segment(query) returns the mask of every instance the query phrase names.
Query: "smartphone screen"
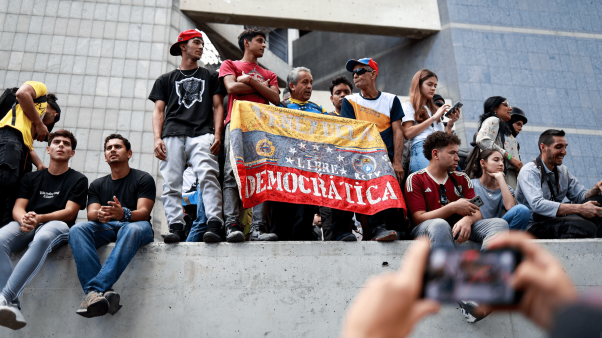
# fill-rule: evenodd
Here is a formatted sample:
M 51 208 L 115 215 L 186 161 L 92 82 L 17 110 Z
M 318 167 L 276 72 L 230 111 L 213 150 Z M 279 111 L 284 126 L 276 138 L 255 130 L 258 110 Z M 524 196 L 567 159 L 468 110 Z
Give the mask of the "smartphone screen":
M 510 249 L 487 251 L 482 252 L 478 250 L 457 250 L 433 249 L 430 254 L 424 281 L 423 296 L 444 303 L 451 303 L 461 301 L 474 301 L 480 304 L 517 304 L 521 295 L 510 286 L 510 280 L 521 259 L 521 255 L 518 251 Z

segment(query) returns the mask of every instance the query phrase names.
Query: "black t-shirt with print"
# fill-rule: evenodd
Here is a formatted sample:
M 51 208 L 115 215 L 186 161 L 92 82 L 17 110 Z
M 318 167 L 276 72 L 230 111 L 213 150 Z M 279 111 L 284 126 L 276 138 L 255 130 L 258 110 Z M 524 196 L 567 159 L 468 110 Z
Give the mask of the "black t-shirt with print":
M 195 137 L 209 133 L 214 133 L 213 110 L 213 95 L 219 94 L 221 90 L 217 72 L 201 67 L 196 70 L 181 71 L 177 69 L 162 75 L 156 80 L 148 99 L 154 102 L 160 100 L 166 103 L 163 128 L 161 137 L 180 136 Z
M 86 176 L 70 168 L 64 173 L 60 175 L 53 175 L 48 172 L 48 169 L 28 173 L 22 178 L 18 198 L 28 199 L 26 211 L 33 211 L 39 214 L 46 214 L 65 209 L 68 201 L 72 201 L 78 204 L 81 210 L 85 209 L 88 190 L 88 180 Z M 69 227 L 75 223 L 76 217 L 72 220 L 65 222 Z
M 108 202 L 112 200 L 115 195 L 123 207 L 126 207 L 132 211 L 137 210 L 137 203 L 139 198 L 146 198 L 155 201 L 156 188 L 154 179 L 148 173 L 136 169 L 130 168 L 130 172 L 123 178 L 115 180 L 112 179 L 110 174 L 95 180 L 91 183 L 88 192 L 88 205 L 97 203 L 103 206 L 109 206 Z M 149 223 L 151 218 L 149 215 Z

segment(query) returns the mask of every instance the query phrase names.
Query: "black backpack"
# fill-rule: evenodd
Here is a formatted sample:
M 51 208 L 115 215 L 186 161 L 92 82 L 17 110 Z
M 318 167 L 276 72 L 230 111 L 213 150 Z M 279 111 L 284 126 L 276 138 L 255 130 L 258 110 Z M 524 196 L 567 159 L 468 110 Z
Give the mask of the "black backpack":
M 18 104 L 18 100 L 16 98 L 16 93 L 19 88 L 15 87 L 5 89 L 3 93 L 0 96 L 0 119 L 4 118 L 7 115 L 9 111 L 13 110 L 13 117 L 11 123 L 14 127 L 16 118 L 16 105 Z M 47 102 L 47 98 L 45 95 L 33 100 L 35 104 L 36 103 L 40 103 Z

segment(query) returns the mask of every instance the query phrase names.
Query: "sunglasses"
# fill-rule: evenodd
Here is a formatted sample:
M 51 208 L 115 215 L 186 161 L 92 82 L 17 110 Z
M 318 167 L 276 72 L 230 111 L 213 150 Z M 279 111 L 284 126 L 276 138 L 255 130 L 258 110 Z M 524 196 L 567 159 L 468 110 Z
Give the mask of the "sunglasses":
M 364 68 L 359 68 L 354 70 L 353 69 L 352 73 L 355 74 L 359 76 L 363 75 L 367 72 L 372 72 L 372 70 L 368 70 Z
M 506 101 L 502 103 L 503 105 L 507 107 L 511 107 L 509 103 Z
M 446 194 L 446 189 L 444 185 L 440 184 L 439 186 L 440 198 L 440 202 L 442 206 L 448 205 L 449 201 Z

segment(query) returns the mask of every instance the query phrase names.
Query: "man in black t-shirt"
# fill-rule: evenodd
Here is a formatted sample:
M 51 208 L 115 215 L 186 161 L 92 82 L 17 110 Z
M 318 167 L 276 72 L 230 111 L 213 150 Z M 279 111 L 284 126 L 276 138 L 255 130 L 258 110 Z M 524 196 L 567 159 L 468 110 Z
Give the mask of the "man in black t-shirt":
M 68 161 L 75 153 L 77 141 L 70 131 L 60 130 L 49 135 L 47 151 L 50 157 L 49 168 L 26 174 L 22 179 L 13 211 L 14 220 L 0 229 L 0 267 L 0 325 L 16 330 L 24 327 L 26 323 L 21 313 L 18 299 L 27 283 L 35 276 L 43 264 L 48 253 L 68 241 L 69 227 L 73 225 L 79 210 L 85 209 L 88 187 L 88 179 L 82 174 L 69 168 Z M 29 248 L 13 269 L 10 254 Z
M 140 247 L 153 241 L 153 233 L 150 221 L 156 191 L 154 179 L 146 172 L 130 168 L 128 162 L 132 155 L 131 146 L 128 140 L 119 134 L 111 134 L 104 140 L 105 160 L 111 168 L 111 174 L 97 179 L 89 186 L 88 199 L 87 221 L 76 224 L 71 230 L 69 241 L 77 269 L 78 277 L 86 295 L 76 313 L 87 318 L 101 316 L 107 313 L 115 314 L 121 307 L 119 304 L 120 296 L 112 290 L 112 286 L 119 278 Z M 102 267 L 96 249 L 111 242 L 117 243 Z
M 154 149 L 155 155 L 160 161 L 160 171 L 164 180 L 162 197 L 163 205 L 170 231 L 164 237 L 165 243 L 173 243 L 187 240 L 184 236 L 184 216 L 182 204 L 182 181 L 183 173 L 189 162 L 199 182 L 206 214 L 208 230 L 203 240 L 213 242 L 220 241 L 219 231 L 223 224 L 221 187 L 218 180 L 219 172 L 218 157 L 224 123 L 223 96 L 220 92 L 220 85 L 217 73 L 198 66 L 197 62 L 201 57 L 203 50 L 203 36 L 197 29 L 181 32 L 176 42 L 171 46 L 170 53 L 175 56 L 182 55 L 182 60 L 179 68 L 162 75 L 156 81 L 148 98 L 156 104 L 153 114 Z

